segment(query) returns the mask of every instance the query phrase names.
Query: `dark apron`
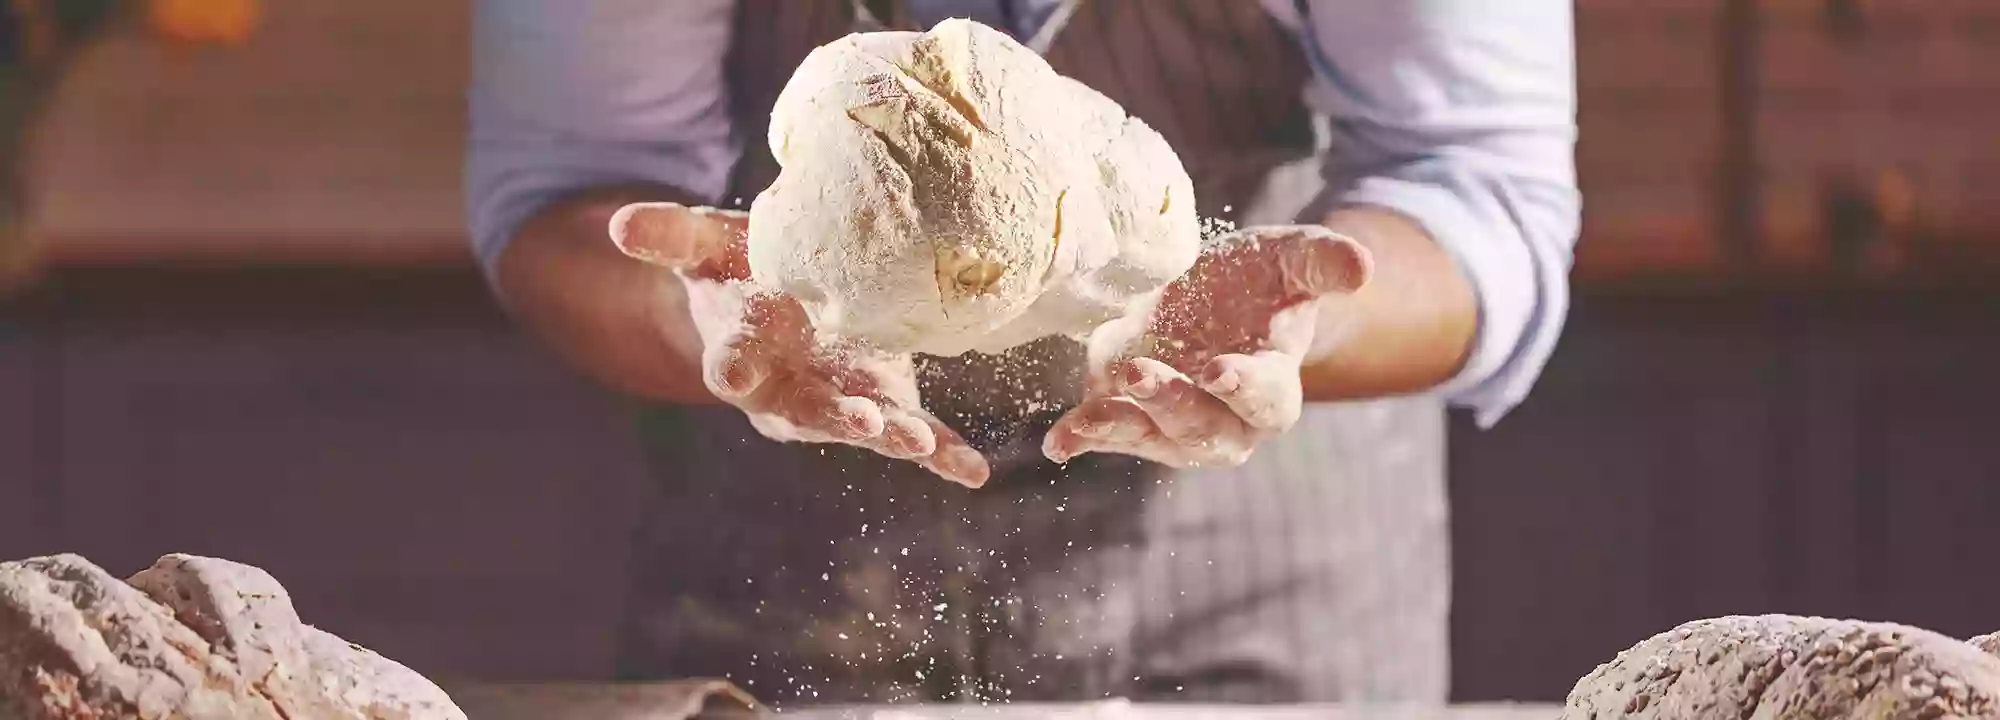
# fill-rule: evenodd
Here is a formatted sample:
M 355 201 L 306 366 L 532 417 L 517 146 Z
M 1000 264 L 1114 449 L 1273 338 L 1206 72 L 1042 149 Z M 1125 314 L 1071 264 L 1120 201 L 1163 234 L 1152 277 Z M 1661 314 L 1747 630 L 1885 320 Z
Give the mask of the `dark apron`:
M 740 413 L 726 408 L 657 407 L 642 422 L 660 493 L 641 530 L 620 668 L 628 679 L 728 675 L 766 701 L 1069 700 L 1107 697 L 1192 701 L 1441 700 L 1445 691 L 1447 575 L 1441 406 L 1430 399 L 1313 406 L 1294 432 L 1261 448 L 1249 465 L 1228 471 L 1175 472 L 1128 458 L 1090 455 L 1059 468 L 1039 458 L 1040 437 L 1080 387 L 1081 348 L 1054 338 L 999 359 L 975 356 L 921 363 L 925 404 L 995 460 L 995 478 L 978 492 L 948 485 L 914 466 L 845 447 L 777 444 L 759 437 Z M 1163 133 L 1194 177 L 1202 215 L 1255 223 L 1289 222 L 1314 190 L 1312 119 L 1302 100 L 1309 72 L 1294 36 L 1259 4 L 1248 0 L 1084 0 L 1058 11 L 1049 31 L 1025 40 L 1063 73 L 1097 88 Z M 741 0 L 729 62 L 732 103 L 746 147 L 730 196 L 752 198 L 778 171 L 761 139 L 778 91 L 808 51 L 858 28 L 915 27 L 898 4 L 819 0 Z M 1014 411 L 1022 386 L 1064 392 L 1039 409 Z

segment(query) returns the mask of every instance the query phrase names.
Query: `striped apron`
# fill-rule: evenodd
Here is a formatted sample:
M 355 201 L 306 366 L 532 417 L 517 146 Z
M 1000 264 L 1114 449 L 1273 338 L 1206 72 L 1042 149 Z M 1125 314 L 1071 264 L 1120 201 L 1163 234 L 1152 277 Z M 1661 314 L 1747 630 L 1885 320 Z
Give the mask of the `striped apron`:
M 1212 702 L 1439 701 L 1446 692 L 1448 587 L 1443 410 L 1435 399 L 1312 405 L 1294 431 L 1263 446 L 1246 466 L 1229 470 L 1175 471 L 1119 456 L 1084 456 L 1060 468 L 1039 458 L 1040 437 L 1081 385 L 1081 348 L 1051 339 L 999 358 L 973 356 L 920 363 L 925 403 L 995 461 L 994 478 L 980 491 L 949 485 L 913 466 L 849 448 L 770 443 L 729 408 L 655 407 L 641 422 L 657 483 L 639 535 L 619 665 L 626 679 L 729 676 L 767 702 L 1054 701 L 1115 697 Z M 1317 188 L 1313 120 L 1302 101 L 1309 71 L 1281 3 L 1240 0 L 1072 0 L 1024 39 L 1058 70 L 1103 92 L 1163 133 L 1193 175 L 1203 215 L 1257 224 L 1290 222 Z M 732 107 L 748 146 L 734 176 L 732 197 L 753 198 L 778 172 L 762 139 L 776 95 L 808 51 L 856 29 L 919 28 L 900 4 L 838 0 L 741 0 L 728 65 Z M 1060 392 L 1041 410 L 1001 411 L 1036 392 Z

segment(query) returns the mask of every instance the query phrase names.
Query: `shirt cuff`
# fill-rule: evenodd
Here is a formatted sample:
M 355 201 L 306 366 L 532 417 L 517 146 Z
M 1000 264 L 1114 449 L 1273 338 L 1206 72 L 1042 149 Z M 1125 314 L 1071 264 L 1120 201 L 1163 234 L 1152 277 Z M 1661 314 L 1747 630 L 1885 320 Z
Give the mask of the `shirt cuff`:
M 644 183 L 673 187 L 711 205 L 720 204 L 739 150 L 732 141 L 693 146 L 563 142 L 544 140 L 491 141 L 474 137 L 467 162 L 466 207 L 475 257 L 490 281 L 497 270 L 499 259 L 521 225 L 551 202 L 573 193 L 593 188 Z
M 1553 312 L 1558 326 L 1563 310 L 1563 292 L 1546 292 L 1542 270 L 1530 245 L 1504 212 L 1476 213 L 1471 201 L 1449 188 L 1449 184 L 1377 176 L 1360 180 L 1333 198 L 1329 207 L 1376 206 L 1397 212 L 1414 220 L 1453 258 L 1472 285 L 1477 301 L 1478 324 L 1471 350 L 1458 374 L 1432 391 L 1453 405 L 1471 409 L 1480 428 L 1489 428 L 1526 397 L 1554 343 L 1549 320 Z

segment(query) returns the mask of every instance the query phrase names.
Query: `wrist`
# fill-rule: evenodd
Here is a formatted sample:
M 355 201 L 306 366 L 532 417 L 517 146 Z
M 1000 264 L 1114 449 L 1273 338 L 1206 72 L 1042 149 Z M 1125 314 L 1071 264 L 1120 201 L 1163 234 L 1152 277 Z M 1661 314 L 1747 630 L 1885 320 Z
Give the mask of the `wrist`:
M 645 276 L 638 281 L 646 286 L 635 294 L 645 298 L 643 305 L 648 327 L 652 329 L 637 352 L 655 359 L 668 375 L 678 376 L 692 374 L 699 378 L 706 341 L 697 315 L 691 282 L 670 270 L 648 266 L 642 266 L 633 272 Z
M 1394 211 L 1369 207 L 1341 209 L 1327 215 L 1323 224 L 1336 233 L 1352 239 L 1368 250 L 1374 267 L 1369 282 L 1350 295 L 1324 297 L 1316 307 L 1314 341 L 1303 359 L 1302 380 L 1309 400 L 1356 399 L 1423 392 L 1454 378 L 1469 356 L 1478 325 L 1477 300 L 1471 282 L 1456 262 L 1418 223 Z
M 495 287 L 508 311 L 568 365 L 617 392 L 651 400 L 686 403 L 714 403 L 699 373 L 700 345 L 692 330 L 682 280 L 670 270 L 635 261 L 621 253 L 605 235 L 604 227 L 621 199 L 584 195 L 554 202 L 524 222 L 497 260 Z
M 1314 303 L 1311 317 L 1307 320 L 1311 325 L 1312 340 L 1304 350 L 1301 360 L 1306 366 L 1329 362 L 1351 338 L 1363 332 L 1362 326 L 1370 320 L 1363 293 L 1368 293 L 1374 283 L 1372 279 L 1348 293 L 1335 293 L 1322 296 Z M 1366 262 L 1372 275 L 1374 249 L 1369 242 L 1349 231 L 1327 227 L 1338 240 L 1359 246 L 1367 251 Z

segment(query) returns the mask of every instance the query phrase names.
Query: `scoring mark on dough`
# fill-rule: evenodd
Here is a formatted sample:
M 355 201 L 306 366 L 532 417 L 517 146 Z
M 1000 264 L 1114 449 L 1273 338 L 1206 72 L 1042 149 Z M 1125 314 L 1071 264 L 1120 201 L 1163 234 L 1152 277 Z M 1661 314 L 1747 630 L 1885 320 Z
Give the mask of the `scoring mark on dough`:
M 980 132 L 990 132 L 977 106 L 966 92 L 975 81 L 972 60 L 971 38 L 966 33 L 970 26 L 954 24 L 949 28 L 940 28 L 938 32 L 954 33 L 949 39 L 934 33 L 914 42 L 907 56 L 896 63 L 902 73 L 945 102 L 968 124 Z
M 1056 260 L 1062 243 L 1064 202 L 1067 194 L 1066 188 L 1059 192 L 1055 203 L 1054 220 L 1054 226 L 1049 260 L 1045 268 L 1043 279 L 1045 283 L 1054 274 L 1057 264 Z
M 1052 238 L 1052 256 L 1059 247 L 1062 241 L 1063 227 L 1063 211 L 1067 190 L 1065 189 L 1059 192 L 1055 205 L 1054 222 L 1054 228 Z
M 962 267 L 956 272 L 954 279 L 961 289 L 984 295 L 996 285 L 1005 272 L 1005 268 L 999 263 L 983 259 L 976 259 L 971 263 Z
M 847 114 L 852 120 L 869 129 L 883 147 L 884 153 L 897 168 L 914 180 L 917 169 L 913 158 L 906 149 L 900 145 L 898 134 L 903 130 L 903 114 L 906 110 L 903 98 L 889 98 L 855 106 L 848 109 Z

